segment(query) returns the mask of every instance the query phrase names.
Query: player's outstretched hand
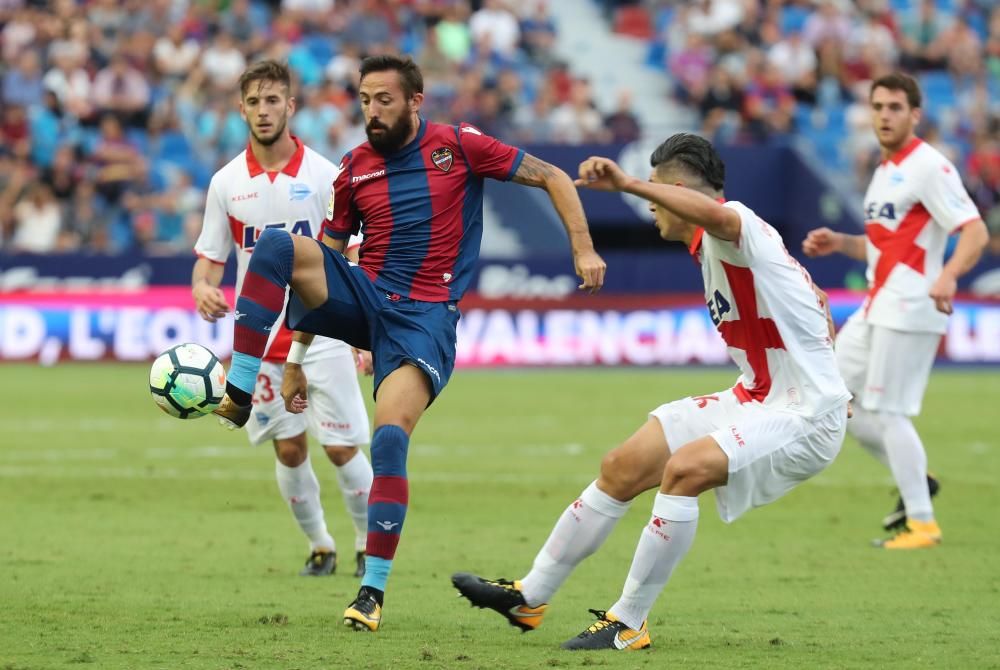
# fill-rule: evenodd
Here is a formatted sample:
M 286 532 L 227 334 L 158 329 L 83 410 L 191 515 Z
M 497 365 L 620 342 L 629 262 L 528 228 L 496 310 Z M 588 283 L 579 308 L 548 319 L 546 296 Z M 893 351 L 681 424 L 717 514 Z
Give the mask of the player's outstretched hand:
M 358 371 L 367 376 L 372 376 L 373 374 L 372 352 L 352 347 L 352 349 Z
M 814 257 L 825 256 L 840 251 L 840 238 L 838 233 L 826 227 L 822 227 L 809 232 L 802 245 L 803 252 L 810 257 Z
M 953 311 L 953 301 L 957 288 L 957 281 L 949 272 L 942 272 L 932 286 L 929 292 L 929 296 L 934 300 L 936 309 L 941 312 L 950 315 Z
M 574 262 L 576 274 L 581 278 L 582 283 L 577 287 L 582 290 L 586 290 L 591 294 L 598 292 L 603 286 L 606 270 L 606 264 L 596 251 L 591 249 L 583 252 L 574 253 Z
M 217 287 L 211 285 L 204 281 L 195 285 L 192 290 L 192 294 L 196 304 L 197 311 L 203 319 L 209 322 L 214 322 L 223 317 L 230 311 L 230 307 L 222 291 Z
M 579 165 L 579 178 L 574 181 L 575 185 L 603 191 L 621 191 L 625 189 L 630 178 L 613 160 L 604 157 L 592 156 Z
M 307 396 L 307 380 L 301 365 L 285 363 L 281 391 L 287 411 L 294 414 L 302 413 L 308 407 Z

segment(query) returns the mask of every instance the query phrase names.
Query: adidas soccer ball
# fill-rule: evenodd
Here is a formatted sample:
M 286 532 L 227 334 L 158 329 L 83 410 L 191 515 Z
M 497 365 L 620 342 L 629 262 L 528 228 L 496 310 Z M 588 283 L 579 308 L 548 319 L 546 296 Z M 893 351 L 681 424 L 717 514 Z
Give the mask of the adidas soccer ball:
M 150 372 L 150 389 L 154 402 L 167 414 L 182 419 L 199 418 L 213 411 L 221 402 L 225 391 L 226 373 L 220 361 L 210 350 L 198 344 L 188 343 L 175 346 L 160 354 L 153 363 Z

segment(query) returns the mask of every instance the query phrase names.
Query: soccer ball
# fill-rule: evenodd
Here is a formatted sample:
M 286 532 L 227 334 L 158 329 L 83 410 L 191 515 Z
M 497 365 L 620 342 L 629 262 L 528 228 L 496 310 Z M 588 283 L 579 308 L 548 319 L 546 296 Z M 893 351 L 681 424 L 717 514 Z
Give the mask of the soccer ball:
M 172 347 L 158 356 L 153 363 L 150 372 L 150 389 L 154 402 L 166 413 L 181 420 L 199 418 L 213 411 L 221 402 L 225 391 L 226 373 L 220 361 L 210 350 L 198 344 L 186 343 Z

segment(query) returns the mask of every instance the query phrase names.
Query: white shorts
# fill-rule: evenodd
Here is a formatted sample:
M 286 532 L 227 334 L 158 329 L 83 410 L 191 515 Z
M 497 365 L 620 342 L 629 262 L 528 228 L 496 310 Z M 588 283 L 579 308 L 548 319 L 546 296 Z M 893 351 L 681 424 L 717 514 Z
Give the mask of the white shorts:
M 866 410 L 891 412 L 911 416 L 918 415 L 941 338 L 941 334 L 922 332 L 918 333 L 895 330 L 867 323 L 859 310 L 851 316 L 837 335 L 835 349 L 839 370 L 849 390 L 854 394 L 856 403 Z
M 707 396 L 690 397 L 662 405 L 649 414 L 660 422 L 669 447 L 673 453 L 699 438 L 711 436 L 727 455 L 729 474 L 727 485 L 715 489 L 718 513 L 723 521 L 730 523 L 749 510 L 775 501 L 800 483 L 819 473 L 831 463 L 839 452 L 844 439 L 847 422 L 846 403 L 819 416 L 807 417 L 772 409 L 756 402 L 742 404 L 730 389 Z
M 277 439 L 287 439 L 307 432 L 325 446 L 351 446 L 367 444 L 369 440 L 369 425 L 367 412 L 360 388 L 353 356 L 348 354 L 304 362 L 303 369 L 307 379 L 308 408 L 302 414 L 293 414 L 286 411 L 280 394 L 283 372 L 283 364 L 263 362 L 259 371 L 251 416 L 246 426 L 251 444 L 258 444 Z

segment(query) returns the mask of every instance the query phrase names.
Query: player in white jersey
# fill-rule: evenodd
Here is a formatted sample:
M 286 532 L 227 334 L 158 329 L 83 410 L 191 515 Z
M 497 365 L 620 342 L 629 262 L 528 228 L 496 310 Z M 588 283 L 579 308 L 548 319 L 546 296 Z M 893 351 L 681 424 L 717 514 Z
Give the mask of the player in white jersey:
M 975 265 L 988 241 L 988 233 L 955 168 L 941 153 L 914 135 L 921 116 L 921 92 L 912 77 L 893 73 L 874 81 L 870 95 L 871 115 L 884 160 L 876 169 L 865 196 L 865 235 L 849 235 L 822 228 L 811 231 L 802 246 L 808 256 L 822 256 L 838 252 L 868 263 L 869 294 L 860 308 L 848 319 L 837 337 L 836 348 L 841 372 L 855 398 L 854 415 L 847 428 L 860 444 L 892 472 L 901 494 L 895 511 L 882 521 L 886 530 L 901 528 L 899 535 L 876 544 L 887 549 L 916 549 L 939 545 L 943 533 L 935 520 L 931 499 L 938 489 L 937 481 L 927 474 L 927 454 L 910 418 L 918 415 L 935 355 L 952 309 L 958 279 Z M 952 258 L 943 263 L 948 236 L 961 230 Z
M 652 153 L 653 172 L 649 183 L 629 176 L 608 158 L 591 158 L 581 164 L 578 185 L 608 191 L 628 192 L 650 201 L 661 238 L 685 242 L 701 268 L 709 312 L 742 374 L 734 387 L 711 394 L 686 398 L 659 406 L 641 428 L 602 460 L 599 477 L 564 512 L 523 580 L 489 580 L 465 573 L 453 575 L 453 583 L 475 606 L 492 608 L 524 631 L 538 627 L 550 599 L 576 566 L 599 547 L 638 494 L 658 487 L 650 521 L 643 529 L 621 597 L 608 611 L 593 610 L 599 620 L 562 646 L 568 649 L 641 649 L 651 644 L 646 617 L 674 569 L 692 545 L 698 520 L 698 495 L 714 488 L 719 515 L 729 523 L 750 509 L 773 501 L 829 465 L 839 452 L 845 433 L 850 395 L 837 370 L 833 346 L 833 329 L 823 293 L 815 288 L 807 272 L 788 254 L 778 233 L 742 203 L 721 201 L 725 167 L 709 142 L 692 134 L 675 134 Z
M 202 230 L 194 248 L 198 256 L 192 276 L 192 291 L 200 315 L 211 322 L 231 311 L 219 287 L 226 259 L 235 247 L 238 262 L 237 293 L 242 285 L 255 243 L 263 230 L 273 226 L 311 237 L 318 233 L 325 218 L 338 168 L 291 135 L 286 123 L 295 110 L 287 67 L 273 61 L 263 61 L 252 66 L 240 77 L 241 113 L 251 133 L 247 149 L 212 176 Z M 280 492 L 310 544 L 310 555 L 300 575 L 329 575 L 336 569 L 336 545 L 328 530 L 320 497 L 320 486 L 308 455 L 306 432 L 311 433 L 323 446 L 330 461 L 334 464 L 344 501 L 355 528 L 356 576 L 363 576 L 367 523 L 367 501 L 373 478 L 371 465 L 359 446 L 368 442 L 368 417 L 357 379 L 355 352 L 345 343 L 318 336 L 301 363 L 308 381 L 309 408 L 302 414 L 287 413 L 280 393 L 285 360 L 291 345 L 292 333 L 283 325 L 272 333 L 257 380 L 248 432 L 252 444 L 273 441 L 276 457 L 276 476 Z

